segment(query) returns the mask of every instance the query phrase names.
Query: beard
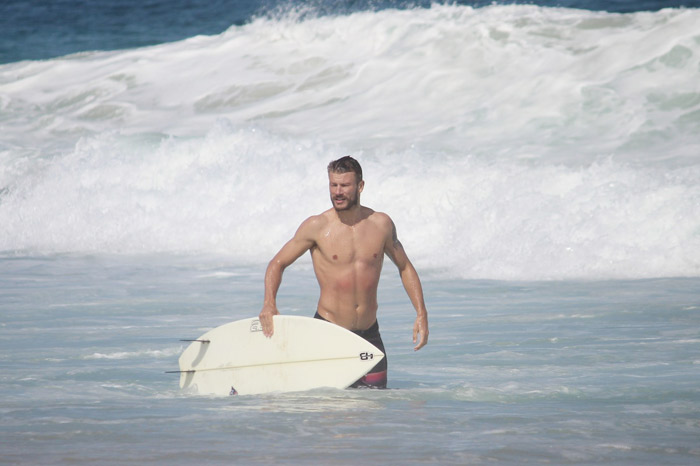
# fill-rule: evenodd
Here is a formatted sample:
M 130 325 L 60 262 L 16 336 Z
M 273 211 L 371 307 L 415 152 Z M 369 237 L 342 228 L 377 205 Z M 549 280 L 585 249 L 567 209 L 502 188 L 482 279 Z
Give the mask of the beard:
M 356 193 L 354 196 L 342 196 L 338 197 L 334 196 L 331 196 L 332 205 L 336 211 L 344 211 L 349 210 L 359 204 L 359 197 Z M 337 200 L 346 200 L 345 204 L 339 207 L 336 203 Z

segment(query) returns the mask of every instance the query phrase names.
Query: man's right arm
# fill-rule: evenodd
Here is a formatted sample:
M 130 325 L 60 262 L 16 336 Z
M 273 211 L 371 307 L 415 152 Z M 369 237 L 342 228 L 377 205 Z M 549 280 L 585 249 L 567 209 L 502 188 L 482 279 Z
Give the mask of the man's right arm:
M 273 320 L 273 316 L 279 314 L 276 304 L 276 298 L 282 279 L 283 270 L 290 265 L 303 254 L 314 246 L 315 242 L 313 233 L 318 223 L 317 217 L 311 217 L 302 223 L 292 239 L 288 241 L 269 263 L 265 275 L 264 285 L 265 283 L 264 301 L 262 309 L 259 315 L 259 319 L 266 337 L 271 337 L 274 331 Z

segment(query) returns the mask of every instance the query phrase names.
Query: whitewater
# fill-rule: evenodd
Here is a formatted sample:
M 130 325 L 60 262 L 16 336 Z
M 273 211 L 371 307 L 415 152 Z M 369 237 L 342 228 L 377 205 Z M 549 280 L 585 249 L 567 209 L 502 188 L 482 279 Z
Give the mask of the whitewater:
M 700 269 L 700 105 L 698 9 L 678 9 L 622 14 L 516 5 L 479 8 L 437 5 L 427 9 L 391 10 L 299 19 L 301 12 L 257 19 L 214 36 L 199 36 L 178 42 L 116 52 L 85 52 L 51 60 L 18 62 L 0 66 L 0 249 L 4 254 L 107 253 L 146 253 L 225 254 L 243 263 L 262 263 L 305 217 L 327 208 L 325 164 L 336 157 L 352 153 L 364 164 L 368 183 L 362 203 L 391 214 L 416 264 L 460 278 L 528 279 L 698 276 Z

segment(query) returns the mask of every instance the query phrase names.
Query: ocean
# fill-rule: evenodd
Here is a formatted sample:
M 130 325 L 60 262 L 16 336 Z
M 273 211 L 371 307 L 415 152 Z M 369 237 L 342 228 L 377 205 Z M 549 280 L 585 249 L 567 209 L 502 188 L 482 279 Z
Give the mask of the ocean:
M 9 0 L 0 5 L 0 364 L 0 464 L 550 464 L 697 464 L 700 460 L 700 25 L 700 1 L 431 2 L 333 1 L 328 2 L 115 0 L 32 2 Z M 326 163 L 348 153 L 362 162 L 366 183 L 361 203 L 392 215 L 399 236 L 422 279 L 430 321 L 429 345 L 414 353 L 411 331 L 415 314 L 392 264 L 386 260 L 379 291 L 379 320 L 389 359 L 389 390 L 317 390 L 301 393 L 215 398 L 183 394 L 173 373 L 186 339 L 233 320 L 255 316 L 261 308 L 265 265 L 305 218 L 329 208 Z M 278 300 L 281 313 L 313 316 L 318 290 L 308 256 L 287 269 Z

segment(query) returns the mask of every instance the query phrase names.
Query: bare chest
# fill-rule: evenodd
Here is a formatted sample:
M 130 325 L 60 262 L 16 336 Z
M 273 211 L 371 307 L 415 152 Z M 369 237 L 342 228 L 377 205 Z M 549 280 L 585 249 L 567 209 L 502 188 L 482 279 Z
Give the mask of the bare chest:
M 329 228 L 322 233 L 316 242 L 317 246 L 313 252 L 320 259 L 337 265 L 363 263 L 381 263 L 383 256 L 385 237 L 384 232 L 372 224 L 351 227 L 344 225 Z

